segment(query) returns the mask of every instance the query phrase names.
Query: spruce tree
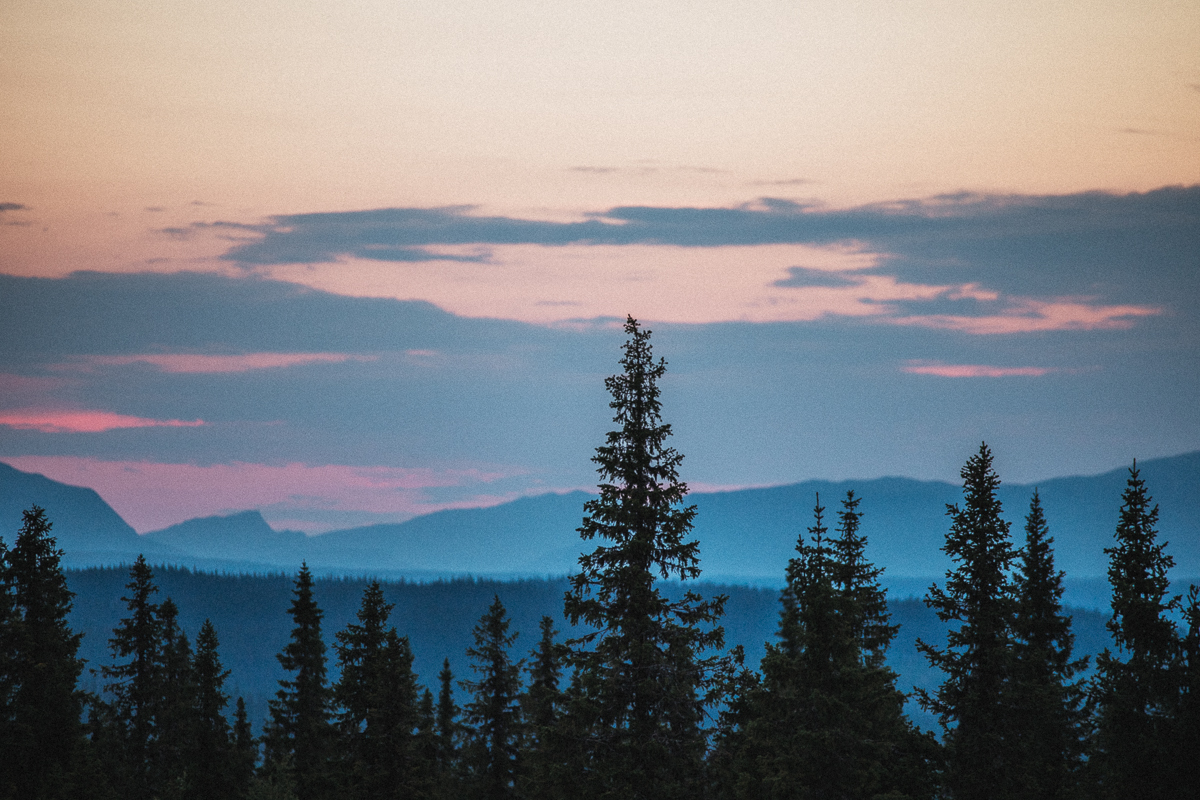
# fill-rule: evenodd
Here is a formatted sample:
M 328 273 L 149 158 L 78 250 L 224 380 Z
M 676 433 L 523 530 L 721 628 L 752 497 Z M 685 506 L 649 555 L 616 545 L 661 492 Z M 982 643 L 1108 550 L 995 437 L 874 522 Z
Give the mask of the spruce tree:
M 525 746 L 526 762 L 523 774 L 523 796 L 535 800 L 547 800 L 570 797 L 574 778 L 567 773 L 565 744 L 560 723 L 565 697 L 560 685 L 562 674 L 563 647 L 555 641 L 556 632 L 552 617 L 543 616 L 540 623 L 540 637 L 536 648 L 531 652 L 527 671 L 528 687 L 522 699 L 522 711 L 525 721 L 527 741 Z
M 466 651 L 477 679 L 461 681 L 463 688 L 472 693 L 472 698 L 464 708 L 464 717 L 470 731 L 465 754 L 465 759 L 474 796 L 486 800 L 505 800 L 516 797 L 519 765 L 518 757 L 522 741 L 522 723 L 520 711 L 520 677 L 521 661 L 512 661 L 509 651 L 518 634 L 508 632 L 510 624 L 504 607 L 498 595 L 473 630 L 474 645 Z
M 181 797 L 190 794 L 189 762 L 195 734 L 196 712 L 196 698 L 193 680 L 191 646 L 178 621 L 178 607 L 168 596 L 159 607 L 159 621 L 162 639 L 159 651 L 160 663 L 158 667 L 159 691 L 156 719 L 157 735 L 151 765 L 151 782 L 164 797 Z
M 1083 682 L 1073 677 L 1087 667 L 1087 658 L 1075 660 L 1072 655 L 1074 637 L 1071 631 L 1071 617 L 1062 611 L 1063 573 L 1055 569 L 1051 538 L 1038 493 L 1035 489 L 1026 519 L 1024 547 L 1019 552 L 1015 581 L 1016 603 L 1013 624 L 1015 641 L 1012 700 L 1017 728 L 1017 743 L 1021 749 L 1019 778 L 1023 786 L 1023 796 L 1032 800 L 1071 797 L 1079 791 L 1079 772 L 1082 764 L 1085 719 Z
M 719 797 L 748 798 L 836 797 L 840 798 L 931 797 L 936 746 L 931 737 L 919 733 L 903 715 L 904 696 L 895 686 L 896 676 L 882 661 L 896 628 L 889 624 L 885 595 L 877 580 L 880 573 L 865 557 L 865 538 L 859 532 L 858 502 L 851 492 L 843 503 L 837 539 L 830 541 L 818 497 L 808 541 L 799 536 L 796 556 L 788 564 L 777 642 L 768 644 L 761 664 L 762 680 L 743 676 L 739 694 L 723 718 L 715 759 L 715 792 Z
M 995 800 L 1019 796 L 1020 757 L 1008 693 L 1012 671 L 1013 631 L 1013 592 L 1009 572 L 1014 556 L 1009 535 L 1009 524 L 1001 518 L 1002 506 L 996 495 L 1000 481 L 992 466 L 992 454 L 985 443 L 962 469 L 964 504 L 946 506 L 952 521 L 943 550 L 956 564 L 946 575 L 945 589 L 933 584 L 925 600 L 943 622 L 951 623 L 944 650 L 918 640 L 918 648 L 945 677 L 934 696 L 918 689 L 921 704 L 938 715 L 943 726 L 947 760 L 946 787 L 956 800 Z
M 69 785 L 70 773 L 81 754 L 83 734 L 80 722 L 83 696 L 76 686 L 84 662 L 76 656 L 82 635 L 71 632 L 67 619 L 74 595 L 68 588 L 61 566 L 62 550 L 58 549 L 43 508 L 35 506 L 23 513 L 23 523 L 11 552 L 5 553 L 0 542 L 0 650 L 0 703 L 5 711 L 0 746 L 7 768 L 0 795 L 36 800 L 63 795 Z
M 906 697 L 896 686 L 898 675 L 885 664 L 886 655 L 900 627 L 891 623 L 886 591 L 879 581 L 885 569 L 875 566 L 866 556 L 867 537 L 860 532 L 862 514 L 858 509 L 860 500 L 851 489 L 843 500 L 838 515 L 837 537 L 832 540 L 832 580 L 837 597 L 835 605 L 843 621 L 842 633 L 853 644 L 846 650 L 852 661 L 841 667 L 834 686 L 851 711 L 846 720 L 835 719 L 854 743 L 858 762 L 847 769 L 851 793 L 866 797 L 885 796 L 916 798 L 931 797 L 936 792 L 942 761 L 941 747 L 931 734 L 921 732 L 904 713 Z
M 461 785 L 460 756 L 460 746 L 462 735 L 462 728 L 459 718 L 459 709 L 454 700 L 453 691 L 454 678 L 448 659 L 444 659 L 443 666 L 438 675 L 439 689 L 435 713 L 436 753 L 435 774 L 439 797 L 445 800 L 452 800 L 459 797 Z
M 434 799 L 444 797 L 443 788 L 440 777 L 439 746 L 434 699 L 431 690 L 423 687 L 417 707 L 417 728 L 415 746 L 416 757 L 421 769 L 422 787 L 416 796 Z
M 153 575 L 143 556 L 139 555 L 131 569 L 127 595 L 120 598 L 126 603 L 129 615 L 120 621 L 109 642 L 114 664 L 102 668 L 102 675 L 111 681 L 104 688 L 113 699 L 111 719 L 121 748 L 119 763 L 113 764 L 116 789 L 125 797 L 135 800 L 148 800 L 161 791 L 152 781 L 158 776 L 158 721 L 162 697 L 162 628 L 159 605 L 151 600 L 158 590 L 153 581 Z
M 845 617 L 849 635 L 853 641 L 857 656 L 865 666 L 879 667 L 883 665 L 886 652 L 900 626 L 890 624 L 885 589 L 878 583 L 884 569 L 873 565 L 866 557 L 867 537 L 859 532 L 862 514 L 858 509 L 861 500 L 851 489 L 842 502 L 842 508 L 838 513 L 838 537 L 832 541 L 833 558 L 832 581 Z
M 590 628 L 593 632 L 572 641 L 571 663 L 580 676 L 579 694 L 572 706 L 573 722 L 586 742 L 591 769 L 581 776 L 579 791 L 590 796 L 651 797 L 661 800 L 695 796 L 701 785 L 706 742 L 705 711 L 719 698 L 718 674 L 729 662 L 718 656 L 702 656 L 707 649 L 723 647 L 723 630 L 715 624 L 723 612 L 725 596 L 706 601 L 690 589 L 677 600 L 668 599 L 656 585 L 659 579 L 695 580 L 700 575 L 698 542 L 688 540 L 696 508 L 682 505 L 688 489 L 677 474 L 683 457 L 666 443 L 672 428 L 662 421 L 659 383 L 667 363 L 653 360 L 649 330 L 642 330 L 631 316 L 627 320 L 622 373 L 606 379 L 616 426 L 593 456 L 600 476 L 599 497 L 586 503 L 583 524 L 578 530 L 584 540 L 604 542 L 579 558 L 580 572 L 573 576 L 563 607 L 569 623 Z
M 242 798 L 248 796 L 258 759 L 258 742 L 253 733 L 253 729 L 248 717 L 244 698 L 239 696 L 236 702 L 232 738 L 233 751 L 231 766 L 234 788 L 233 797 Z
M 1180 641 L 1171 613 L 1178 609 L 1178 598 L 1170 598 L 1168 571 L 1175 563 L 1157 540 L 1158 506 L 1153 504 L 1134 462 L 1124 493 L 1113 547 L 1104 549 L 1110 558 L 1108 575 L 1112 590 L 1112 615 L 1107 625 L 1117 652 L 1105 648 L 1097 657 L 1097 671 L 1091 692 L 1098 708 L 1095 748 L 1088 765 L 1103 797 L 1120 798 L 1136 796 L 1147 800 L 1174 797 L 1171 776 L 1177 766 L 1170 761 L 1172 716 L 1178 700 Z
M 245 791 L 249 776 L 244 773 L 224 710 L 230 699 L 223 686 L 231 671 L 223 668 L 218 651 L 219 643 L 216 631 L 210 620 L 206 619 L 197 635 L 195 652 L 191 667 L 191 682 L 195 702 L 191 739 L 188 750 L 188 796 L 197 800 L 208 798 L 233 798 Z M 242 735 L 249 735 L 248 723 L 245 719 L 244 703 L 239 703 L 242 717 L 239 723 L 246 727 Z
M 330 761 L 332 754 L 331 691 L 327 682 L 325 646 L 321 634 L 322 612 L 313 598 L 312 574 L 304 563 L 295 580 L 294 596 L 289 611 L 294 623 L 290 641 L 277 656 L 279 663 L 291 676 L 280 680 L 280 688 L 269 704 L 270 720 L 264 732 L 264 743 L 269 770 L 280 771 L 279 784 L 292 784 L 298 800 L 325 800 L 333 789 L 330 771 Z
M 341 678 L 334 688 L 334 698 L 338 707 L 338 755 L 345 763 L 349 791 L 352 796 L 362 798 L 410 797 L 425 789 L 428 776 L 417 749 L 418 691 L 416 677 L 412 670 L 413 658 L 407 638 L 401 638 L 387 622 L 392 605 L 385 602 L 379 582 L 374 581 L 365 590 L 357 619 L 336 635 Z

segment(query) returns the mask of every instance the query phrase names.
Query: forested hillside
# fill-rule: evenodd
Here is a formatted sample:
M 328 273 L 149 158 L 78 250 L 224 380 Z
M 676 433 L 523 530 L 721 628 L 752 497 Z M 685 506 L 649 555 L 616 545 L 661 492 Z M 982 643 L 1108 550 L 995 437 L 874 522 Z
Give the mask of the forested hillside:
M 171 597 L 179 608 L 179 624 L 193 638 L 205 619 L 211 619 L 220 638 L 222 659 L 230 671 L 230 693 L 245 696 L 254 720 L 261 722 L 266 713 L 266 704 L 284 673 L 275 657 L 287 641 L 291 623 L 287 613 L 295 575 L 227 575 L 156 566 L 152 570 L 161 598 Z M 422 683 L 434 687 L 443 659 L 449 659 L 455 675 L 465 675 L 472 628 L 495 595 L 502 599 L 512 620 L 512 630 L 520 634 L 514 649 L 523 654 L 535 647 L 540 618 L 550 616 L 564 630 L 562 600 L 568 584 L 566 578 L 507 581 L 465 578 L 430 582 L 382 581 L 384 598 L 395 605 L 390 622 L 411 641 L 415 669 Z M 70 620 L 72 629 L 85 634 L 79 651 L 93 670 L 112 661 L 108 641 L 120 619 L 129 613 L 120 598 L 127 594 L 128 568 L 113 567 L 66 571 L 67 584 L 77 594 Z M 727 593 L 729 599 L 723 621 L 729 646 L 744 645 L 748 666 L 757 667 L 765 643 L 775 638 L 779 622 L 779 590 L 769 588 L 702 583 L 698 590 L 706 597 Z M 887 661 L 899 674 L 901 686 L 933 686 L 935 677 L 915 647 L 915 638 L 943 642 L 946 628 L 919 598 L 892 599 L 888 606 L 900 630 Z M 313 595 L 325 614 L 324 629 L 327 640 L 353 620 L 370 579 L 316 578 Z M 1078 652 L 1094 654 L 1109 643 L 1104 613 L 1072 608 Z M 909 708 L 927 727 L 934 728 L 934 720 L 912 703 Z M 99 681 L 85 673 L 84 684 L 98 685 Z M 680 584 L 666 586 L 668 593 L 679 594 Z

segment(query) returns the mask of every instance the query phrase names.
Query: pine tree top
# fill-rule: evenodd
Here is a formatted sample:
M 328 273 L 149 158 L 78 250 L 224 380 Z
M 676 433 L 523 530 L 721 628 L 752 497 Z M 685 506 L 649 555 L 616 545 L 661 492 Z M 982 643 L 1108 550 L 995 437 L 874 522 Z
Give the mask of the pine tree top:
M 947 573 L 945 591 L 931 586 L 929 605 L 935 608 L 943 621 L 976 618 L 982 622 L 989 616 L 998 621 L 1002 615 L 999 611 L 984 611 L 1009 600 L 1008 573 L 1015 555 L 1010 540 L 1010 524 L 1002 518 L 1002 505 L 996 494 L 1001 481 L 993 468 L 993 457 L 986 443 L 981 443 L 979 451 L 969 458 L 962 470 L 964 500 L 962 506 L 948 503 L 946 512 L 952 521 L 943 550 L 958 565 Z M 987 630 L 986 635 L 1000 635 L 1002 630 Z
M 1158 504 L 1154 504 L 1135 462 L 1131 467 L 1114 536 L 1117 544 L 1104 550 L 1110 557 L 1108 575 L 1112 591 L 1112 616 L 1107 625 L 1118 647 L 1130 651 L 1135 658 L 1168 659 L 1176 636 L 1175 625 L 1166 612 L 1178 608 L 1179 599 L 1167 597 L 1170 588 L 1169 571 L 1174 565 L 1174 559 L 1164 551 L 1167 543 L 1157 541 Z

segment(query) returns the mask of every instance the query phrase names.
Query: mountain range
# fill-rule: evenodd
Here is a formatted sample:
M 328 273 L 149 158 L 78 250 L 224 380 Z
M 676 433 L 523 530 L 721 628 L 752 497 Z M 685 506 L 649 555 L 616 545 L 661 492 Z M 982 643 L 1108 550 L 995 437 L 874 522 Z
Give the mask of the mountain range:
M 0 537 L 11 540 L 21 523 L 21 510 L 35 503 L 46 509 L 70 567 L 104 566 L 130 562 L 141 552 L 152 562 L 220 572 L 292 572 L 305 560 L 316 573 L 421 579 L 469 574 L 494 577 L 565 575 L 575 568 L 578 555 L 588 546 L 577 535 L 588 493 L 544 494 L 486 508 L 443 510 L 403 522 L 337 530 L 316 536 L 271 528 L 258 511 L 195 519 L 139 536 L 94 490 L 67 485 L 0 463 Z M 959 485 L 897 477 L 852 481 L 809 481 L 785 486 L 692 494 L 688 498 L 698 507 L 694 532 L 700 543 L 706 580 L 779 586 L 798 535 L 809 526 L 818 494 L 830 528 L 847 489 L 861 497 L 862 531 L 869 537 L 869 556 L 883 568 L 892 590 L 921 589 L 950 566 L 941 549 L 948 524 L 946 505 L 962 499 Z M 1019 542 L 1030 497 L 1037 488 L 1055 540 L 1056 562 L 1072 580 L 1101 585 L 1108 566 L 1104 548 L 1111 544 L 1128 470 L 1122 467 L 1096 476 L 1055 478 L 1033 485 L 1002 484 L 999 493 L 1015 541 Z M 1159 533 L 1176 562 L 1175 577 L 1200 575 L 1200 452 L 1139 462 L 1139 470 L 1161 510 Z

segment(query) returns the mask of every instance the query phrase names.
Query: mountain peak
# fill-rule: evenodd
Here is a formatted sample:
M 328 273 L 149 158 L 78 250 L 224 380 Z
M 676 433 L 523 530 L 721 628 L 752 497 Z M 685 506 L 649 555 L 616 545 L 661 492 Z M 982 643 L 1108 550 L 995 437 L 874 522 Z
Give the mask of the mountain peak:
M 143 536 L 158 539 L 176 538 L 182 536 L 190 536 L 202 531 L 208 533 L 217 531 L 242 535 L 268 535 L 276 533 L 257 510 L 245 510 L 226 515 L 216 515 L 190 519 L 162 529 L 147 533 Z

